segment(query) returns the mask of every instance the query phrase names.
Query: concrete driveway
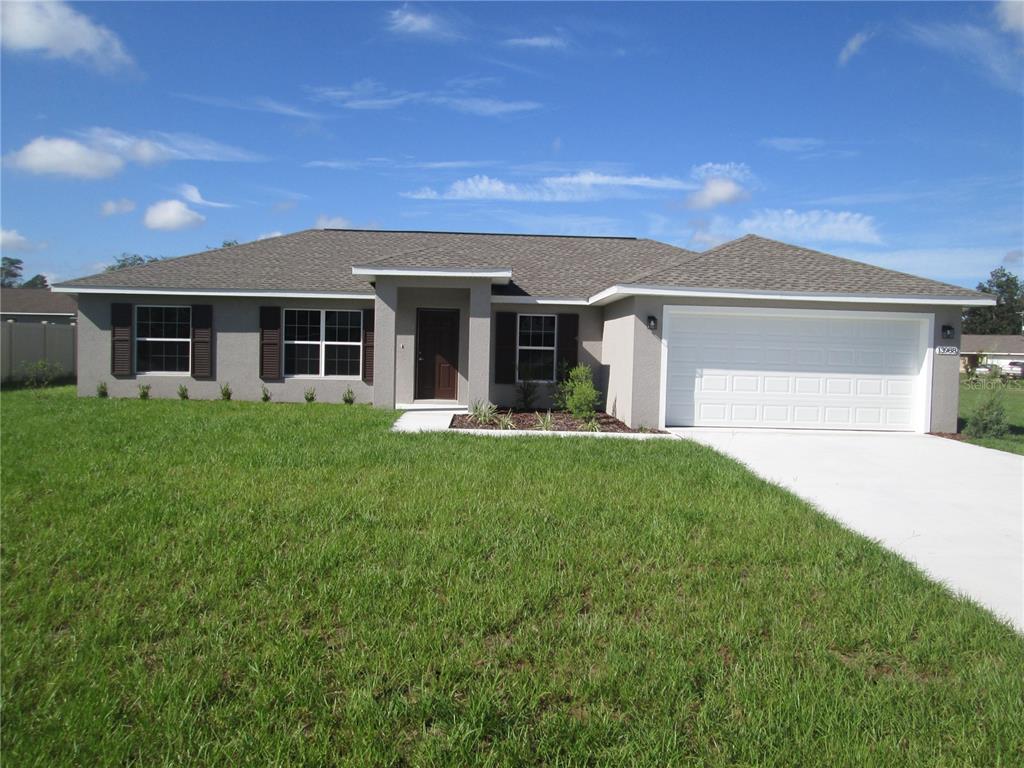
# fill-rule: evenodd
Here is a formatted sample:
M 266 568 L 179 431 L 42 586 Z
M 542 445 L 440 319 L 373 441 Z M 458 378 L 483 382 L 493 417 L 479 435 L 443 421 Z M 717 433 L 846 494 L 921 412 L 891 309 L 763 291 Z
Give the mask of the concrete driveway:
M 708 429 L 689 428 L 669 430 L 680 437 L 697 441 L 736 458 L 764 478 L 790 489 L 848 528 L 873 539 L 919 566 L 925 573 L 1010 621 L 1024 633 L 1024 457 L 927 435 L 894 433 Z

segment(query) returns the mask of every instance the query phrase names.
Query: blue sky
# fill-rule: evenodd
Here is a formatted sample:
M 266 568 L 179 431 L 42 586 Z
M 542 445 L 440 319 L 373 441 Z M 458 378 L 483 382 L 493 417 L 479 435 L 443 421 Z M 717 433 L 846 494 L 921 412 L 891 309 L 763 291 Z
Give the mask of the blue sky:
M 123 251 L 169 257 L 221 244 L 318 226 L 645 236 L 700 250 L 748 231 L 971 287 L 997 265 L 1024 272 L 1024 3 L 618 4 L 51 3 L 40 5 L 7 2 L 2 18 L 2 252 L 24 259 L 26 272 L 64 279 L 96 271 Z

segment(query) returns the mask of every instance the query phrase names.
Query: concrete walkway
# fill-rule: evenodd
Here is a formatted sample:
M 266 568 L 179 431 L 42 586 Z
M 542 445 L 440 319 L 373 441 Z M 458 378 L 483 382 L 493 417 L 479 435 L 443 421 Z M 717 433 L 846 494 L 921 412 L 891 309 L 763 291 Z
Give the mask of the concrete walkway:
M 425 410 L 405 411 L 394 423 L 392 430 L 398 432 L 423 432 L 446 431 L 449 427 L 453 416 L 459 413 L 466 413 L 465 409 L 460 410 Z
M 676 436 L 697 441 L 738 459 L 762 477 L 783 486 L 811 502 L 845 526 L 867 536 L 919 566 L 926 574 L 976 601 L 1024 632 L 1024 457 L 928 435 L 862 432 L 701 429 L 670 429 Z

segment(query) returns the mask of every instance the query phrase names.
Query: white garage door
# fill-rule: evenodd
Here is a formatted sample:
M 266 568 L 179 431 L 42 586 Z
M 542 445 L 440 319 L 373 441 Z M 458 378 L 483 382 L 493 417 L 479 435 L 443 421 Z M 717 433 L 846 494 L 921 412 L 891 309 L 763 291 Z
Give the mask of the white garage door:
M 664 317 L 667 348 L 665 420 L 667 426 L 710 426 L 927 431 L 928 345 L 928 315 L 810 310 L 666 307 Z

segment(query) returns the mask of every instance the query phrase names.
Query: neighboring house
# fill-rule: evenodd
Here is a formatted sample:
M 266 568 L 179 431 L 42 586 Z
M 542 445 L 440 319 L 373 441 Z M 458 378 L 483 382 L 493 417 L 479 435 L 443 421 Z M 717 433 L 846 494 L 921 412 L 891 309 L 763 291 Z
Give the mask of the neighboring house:
M 174 397 L 178 384 L 188 384 L 191 397 L 217 398 L 219 385 L 229 383 L 237 398 L 258 399 L 264 386 L 275 401 L 300 401 L 309 387 L 320 401 L 337 402 L 349 387 L 361 401 L 388 408 L 436 407 L 485 401 L 514 406 L 518 380 L 554 381 L 562 367 L 584 362 L 594 368 L 608 411 L 632 426 L 710 426 L 955 431 L 958 402 L 958 357 L 937 348 L 959 344 L 961 307 L 994 304 L 991 296 L 750 235 L 699 254 L 648 239 L 352 230 L 311 230 L 69 281 L 54 289 L 79 295 L 79 394 L 91 395 L 104 380 L 112 396 L 136 396 L 139 383 L 151 384 L 153 396 Z
M 961 370 L 966 370 L 979 364 L 983 358 L 985 363 L 997 365 L 1001 368 L 1006 369 L 1011 361 L 1024 361 L 1024 335 L 985 335 L 963 334 L 961 341 L 960 349 L 961 363 Z
M 77 307 L 74 297 L 63 293 L 55 293 L 46 288 L 0 288 L 0 321 L 66 324 L 71 324 L 76 321 Z

